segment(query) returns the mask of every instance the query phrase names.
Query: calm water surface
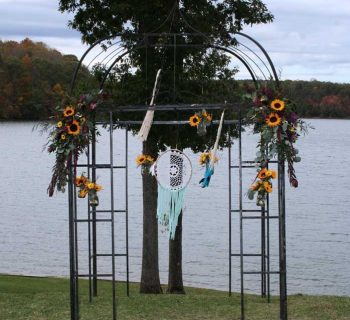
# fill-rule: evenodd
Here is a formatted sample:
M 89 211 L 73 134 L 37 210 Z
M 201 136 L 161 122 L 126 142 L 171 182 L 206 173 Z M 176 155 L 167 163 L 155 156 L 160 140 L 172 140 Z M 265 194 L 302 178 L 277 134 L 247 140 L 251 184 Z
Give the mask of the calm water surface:
M 287 188 L 287 243 L 288 293 L 350 295 L 350 199 L 349 195 L 350 161 L 350 120 L 311 120 L 312 125 L 317 128 L 297 144 L 303 160 L 296 168 L 300 186 L 296 189 Z M 3 187 L 0 194 L 0 273 L 39 275 L 69 276 L 68 245 L 67 194 L 58 194 L 53 198 L 47 198 L 46 191 L 54 158 L 41 151 L 47 137 L 31 131 L 34 123 L 10 123 L 0 123 L 0 169 Z M 228 290 L 228 208 L 227 151 L 220 154 L 220 161 L 209 188 L 204 190 L 197 186 L 203 171 L 198 166 L 197 156 L 187 153 L 193 161 L 194 174 L 186 195 L 183 228 L 183 263 L 184 281 L 186 285 Z M 141 180 L 140 171 L 134 164 L 134 159 L 141 149 L 140 144 L 130 136 L 129 165 L 129 217 L 130 277 L 132 281 L 140 281 L 142 237 Z M 245 223 L 244 243 L 246 252 L 257 252 L 259 247 L 259 227 L 256 221 Z M 167 235 L 163 230 L 159 235 L 161 282 L 167 283 Z M 80 264 L 81 272 L 87 272 L 87 229 L 82 225 L 79 230 Z M 99 238 L 98 253 L 108 253 L 110 249 L 110 229 L 108 224 L 101 224 L 98 228 Z M 116 209 L 124 209 L 124 171 L 115 173 Z M 277 225 L 271 222 L 271 269 L 278 269 Z M 116 236 L 118 253 L 125 251 L 125 226 L 123 214 L 116 218 L 117 229 Z M 244 159 L 250 160 L 254 157 L 256 137 L 245 133 L 244 146 Z M 99 140 L 98 161 L 106 163 L 109 156 L 107 136 L 103 134 Z M 121 166 L 124 160 L 123 147 L 123 133 L 116 131 L 115 159 Z M 259 288 L 258 276 L 246 277 L 246 290 L 255 291 Z M 238 189 L 237 174 L 232 174 L 233 205 L 238 207 Z M 111 269 L 110 258 L 100 258 L 99 263 L 99 273 L 109 273 Z M 259 259 L 247 257 L 244 268 L 251 271 L 259 269 Z M 239 291 L 238 261 L 233 262 L 233 289 Z M 233 248 L 238 251 L 238 220 L 233 218 Z M 125 280 L 125 264 L 123 258 L 117 259 L 118 279 Z M 100 209 L 108 209 L 108 189 L 100 193 Z M 98 174 L 100 183 L 108 187 L 108 173 L 101 170 Z M 255 172 L 248 169 L 244 173 L 244 183 L 248 187 Z M 254 202 L 244 199 L 244 208 L 254 208 Z M 81 217 L 86 217 L 83 200 L 80 204 Z M 277 279 L 273 277 L 272 281 L 275 286 Z M 238 153 L 233 149 L 233 158 Z

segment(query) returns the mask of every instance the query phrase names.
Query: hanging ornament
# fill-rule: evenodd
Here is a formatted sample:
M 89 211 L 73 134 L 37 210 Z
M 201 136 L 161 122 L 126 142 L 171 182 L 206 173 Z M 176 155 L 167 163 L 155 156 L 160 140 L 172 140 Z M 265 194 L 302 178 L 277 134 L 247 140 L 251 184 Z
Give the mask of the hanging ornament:
M 206 167 L 205 171 L 204 176 L 200 181 L 199 183 L 201 184 L 202 188 L 208 187 L 210 182 L 211 177 L 214 173 L 214 165 L 217 161 L 217 159 L 216 154 L 222 129 L 224 118 L 224 112 L 226 111 L 223 111 L 221 117 L 218 129 L 216 140 L 213 149 L 208 153 L 208 157 L 206 161 L 205 162 L 205 167 Z
M 158 88 L 161 70 L 160 68 L 157 73 L 150 104 L 150 108 L 147 112 L 139 132 L 137 136 L 141 141 L 146 141 L 151 127 L 153 122 L 154 114 L 154 109 L 150 109 L 155 105 L 155 100 Z
M 158 158 L 154 166 L 154 171 L 158 184 L 157 218 L 160 224 L 167 226 L 169 230 L 169 238 L 174 239 L 179 216 L 182 210 L 185 192 L 192 175 L 192 166 L 189 159 L 182 151 L 175 149 L 170 149 L 161 154 Z

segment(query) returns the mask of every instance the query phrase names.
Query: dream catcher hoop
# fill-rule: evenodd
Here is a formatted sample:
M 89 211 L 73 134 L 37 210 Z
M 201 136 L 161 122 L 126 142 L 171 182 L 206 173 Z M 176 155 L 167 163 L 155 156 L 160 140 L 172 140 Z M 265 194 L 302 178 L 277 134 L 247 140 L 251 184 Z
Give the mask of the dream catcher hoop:
M 192 166 L 189 158 L 182 151 L 175 149 L 169 149 L 159 156 L 154 166 L 154 173 L 158 183 L 158 192 L 157 217 L 160 224 L 168 226 L 169 230 L 169 238 L 174 239 L 179 216 L 183 207 L 184 196 L 187 187 L 191 179 L 192 173 Z

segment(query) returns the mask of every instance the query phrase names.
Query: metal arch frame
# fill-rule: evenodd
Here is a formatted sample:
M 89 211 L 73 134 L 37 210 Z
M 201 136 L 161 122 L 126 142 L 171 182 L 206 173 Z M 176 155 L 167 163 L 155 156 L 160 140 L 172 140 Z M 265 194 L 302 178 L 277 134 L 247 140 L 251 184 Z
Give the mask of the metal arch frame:
M 285 166 L 284 161 L 278 159 L 278 216 L 269 216 L 269 202 L 261 211 L 261 216 L 249 217 L 243 215 L 250 210 L 243 210 L 242 196 L 243 192 L 242 186 L 243 168 L 248 168 L 251 161 L 243 161 L 241 150 L 242 144 L 241 137 L 242 119 L 238 120 L 239 128 L 239 165 L 235 166 L 231 164 L 231 148 L 229 148 L 229 188 L 230 197 L 229 201 L 230 255 L 229 290 L 231 294 L 231 256 L 240 256 L 241 282 L 241 320 L 245 319 L 244 287 L 243 280 L 244 274 L 261 274 L 262 280 L 262 295 L 266 294 L 266 275 L 267 279 L 268 302 L 270 297 L 269 274 L 279 274 L 280 294 L 280 320 L 287 320 L 287 294 L 286 271 L 286 243 L 285 216 Z M 262 260 L 268 260 L 268 267 L 262 262 L 262 272 L 244 272 L 243 257 L 250 254 L 243 254 L 243 219 L 260 219 L 265 243 L 266 237 L 265 233 L 267 221 L 267 229 L 269 233 L 269 220 L 276 217 L 279 222 L 279 271 L 270 271 L 269 266 L 269 252 L 265 254 L 265 244 L 261 254 Z M 114 52 L 118 51 L 109 61 L 114 60 L 108 68 L 100 84 L 100 90 L 104 87 L 105 81 L 115 65 L 124 57 L 133 51 L 150 47 L 197 47 L 217 49 L 227 53 L 239 60 L 244 66 L 250 75 L 256 87 L 258 87 L 259 78 L 249 60 L 254 63 L 266 80 L 265 74 L 255 61 L 242 51 L 234 47 L 217 44 L 211 41 L 201 43 L 177 44 L 158 44 L 150 45 L 144 42 L 149 36 L 163 36 L 170 37 L 185 34 L 161 34 L 151 33 L 144 35 L 137 45 L 130 49 L 123 45 L 121 40 L 109 46 L 110 48 L 116 45 L 121 45 L 106 57 L 110 57 Z M 76 204 L 76 192 L 73 182 L 73 170 L 70 169 L 70 182 L 68 187 L 69 207 L 69 225 L 71 272 L 71 319 L 76 320 L 79 316 L 78 275 L 77 221 L 78 223 Z M 233 35 L 242 36 L 256 45 L 267 60 L 267 65 L 255 51 L 246 46 L 242 45 L 256 56 L 264 65 L 275 84 L 279 88 L 279 81 L 275 67 L 269 55 L 259 42 L 244 33 L 239 32 Z M 231 247 L 231 226 L 232 212 L 238 212 L 240 217 L 240 254 L 232 254 Z M 79 70 L 88 54 L 97 46 L 105 41 L 124 36 L 122 33 L 116 35 L 103 38 L 92 44 L 84 53 L 75 69 L 70 86 L 70 93 L 73 93 Z M 238 168 L 240 181 L 239 191 L 240 197 L 238 210 L 232 210 L 231 189 L 231 172 L 233 168 Z M 92 173 L 92 179 L 96 178 L 96 168 L 100 165 L 96 164 L 96 140 L 93 139 L 91 150 L 91 164 L 88 156 L 88 174 Z M 94 231 L 94 223 L 96 219 L 96 209 L 91 209 L 89 205 L 89 216 L 85 222 L 91 223 L 93 231 L 92 242 L 93 248 L 96 235 L 96 228 Z M 97 296 L 97 266 L 93 264 L 92 280 L 91 277 L 91 265 L 89 265 L 89 282 L 93 281 L 96 285 L 93 286 L 93 294 Z M 115 288 L 113 275 L 113 319 L 116 319 Z M 110 169 L 111 173 L 111 189 L 113 192 L 113 158 L 111 157 Z M 188 35 L 201 37 L 205 40 L 210 39 L 203 33 L 193 33 Z M 110 116 L 109 127 L 113 127 L 112 110 Z M 177 110 L 178 107 L 169 105 L 167 110 Z M 113 138 L 110 136 L 110 148 L 113 149 Z M 124 121 L 123 125 L 129 126 L 132 122 Z M 148 106 L 143 106 L 139 110 L 146 110 Z M 113 241 L 112 243 L 113 251 L 112 256 L 115 257 Z M 113 200 L 111 211 L 114 213 Z M 127 147 L 127 129 L 126 131 L 126 149 Z M 92 293 L 90 287 L 90 301 Z M 269 243 L 269 234 L 266 241 Z M 127 163 L 126 165 L 126 178 L 127 176 Z M 161 110 L 161 105 L 156 107 Z M 165 124 L 158 120 L 159 124 Z M 95 250 L 94 255 L 98 256 Z M 92 218 L 89 217 L 92 212 Z M 99 53 L 94 59 L 100 55 Z
M 236 48 L 229 48 L 228 46 L 216 44 L 211 44 L 211 41 L 208 35 L 199 32 L 197 33 L 166 33 L 168 34 L 160 33 L 147 33 L 143 34 L 143 40 L 139 41 L 138 48 L 137 46 L 132 49 L 129 49 L 131 52 L 135 50 L 149 47 L 149 44 L 144 43 L 144 39 L 151 36 L 163 36 L 170 37 L 168 36 L 186 35 L 197 36 L 209 41 L 209 43 L 205 42 L 201 44 L 197 44 L 197 46 L 201 46 L 204 48 L 215 48 L 220 50 L 225 51 L 232 55 L 242 62 L 251 76 L 253 81 L 258 80 L 254 75 L 253 69 L 247 61 L 243 58 L 241 54 L 232 51 Z M 244 37 L 250 41 L 259 48 L 263 55 L 266 59 L 272 71 L 269 71 L 267 66 L 256 52 L 245 45 L 241 45 L 243 46 L 254 54 L 263 64 L 271 75 L 272 72 L 274 82 L 279 86 L 279 79 L 274 65 L 269 55 L 262 45 L 256 40 L 250 36 L 242 32 L 238 32 L 233 35 L 239 45 L 241 43 L 237 40 L 235 36 L 238 35 Z M 122 33 L 117 34 L 112 36 L 108 36 L 100 39 L 94 42 L 85 52 L 80 59 L 74 71 L 71 82 L 70 87 L 70 94 L 72 94 L 74 90 L 77 77 L 79 70 L 83 64 L 83 62 L 88 54 L 93 49 L 97 46 L 105 41 L 123 37 Z M 153 47 L 162 47 L 162 44 L 154 44 Z M 113 68 L 109 68 L 105 78 L 107 78 L 108 74 Z M 192 44 L 188 44 L 187 47 L 195 47 L 196 45 Z M 118 60 L 114 65 L 120 60 L 118 56 L 115 61 Z M 263 75 L 264 74 L 260 68 L 258 67 Z M 125 45 L 124 47 L 127 51 L 128 50 Z M 122 40 L 119 41 L 121 44 Z M 181 45 L 176 45 L 179 47 Z M 89 65 L 92 63 L 90 61 Z

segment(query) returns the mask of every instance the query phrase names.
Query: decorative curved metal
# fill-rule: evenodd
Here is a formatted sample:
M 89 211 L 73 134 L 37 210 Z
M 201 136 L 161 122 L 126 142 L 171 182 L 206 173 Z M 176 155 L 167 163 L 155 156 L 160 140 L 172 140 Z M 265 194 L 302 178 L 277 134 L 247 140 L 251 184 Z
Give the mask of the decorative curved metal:
M 99 40 L 92 44 L 85 52 L 79 61 L 72 78 L 70 89 L 71 95 L 74 90 L 79 70 L 82 66 L 86 58 L 91 51 L 104 42 L 119 38 L 120 40 L 106 48 L 101 48 L 101 51 L 89 62 L 88 66 L 91 66 L 96 59 L 101 56 L 103 52 L 113 49 L 100 63 L 104 63 L 107 57 L 112 57 L 106 62 L 107 69 L 99 88 L 103 88 L 105 81 L 115 65 L 124 57 L 129 53 L 138 50 L 149 47 L 168 48 L 185 47 L 193 47 L 210 48 L 226 52 L 239 61 L 247 71 L 255 84 L 261 80 L 267 81 L 272 78 L 279 87 L 279 81 L 277 73 L 273 63 L 267 52 L 261 44 L 252 37 L 240 32 L 234 34 L 238 46 L 229 46 L 214 42 L 210 39 L 210 35 L 197 32 L 195 33 L 147 33 L 142 35 L 142 40 L 131 49 L 128 49 L 123 43 L 122 39 L 124 35 L 120 33 L 113 36 L 106 37 Z M 179 36 L 190 36 L 193 38 L 198 38 L 202 41 L 198 43 L 179 44 L 173 43 L 161 43 L 149 44 L 146 40 L 152 37 L 156 37 L 165 39 Z M 257 46 L 260 51 L 267 62 L 254 50 L 250 46 L 239 41 L 236 36 L 241 36 Z M 245 50 L 254 55 L 257 59 L 267 71 L 267 76 L 259 65 L 257 61 L 244 51 Z M 241 45 L 244 49 L 238 49 Z M 137 35 L 138 40 L 141 35 Z

